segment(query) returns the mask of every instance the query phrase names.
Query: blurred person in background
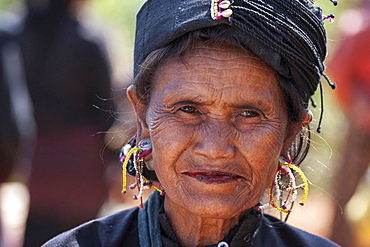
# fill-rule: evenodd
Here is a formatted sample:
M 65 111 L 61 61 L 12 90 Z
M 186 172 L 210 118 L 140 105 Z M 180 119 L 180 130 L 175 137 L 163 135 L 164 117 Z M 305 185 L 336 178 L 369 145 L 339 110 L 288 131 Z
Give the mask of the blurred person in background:
M 76 13 L 83 2 L 79 0 L 56 0 L 42 1 L 30 0 L 26 2 L 27 8 L 27 14 L 13 38 L 18 48 L 23 67 L 24 76 L 32 104 L 36 126 L 36 136 L 29 174 L 27 174 L 27 184 L 30 195 L 30 207 L 26 227 L 24 246 L 30 247 L 39 246 L 48 239 L 61 232 L 96 216 L 107 197 L 108 191 L 106 177 L 106 165 L 110 163 L 111 153 L 104 149 L 104 135 L 97 133 L 106 131 L 112 123 L 109 112 L 113 104 L 110 100 L 111 86 L 109 63 L 100 40 L 76 20 Z M 14 85 L 15 77 L 9 78 L 10 84 Z M 102 153 L 106 159 L 102 161 Z M 4 50 L 9 53 L 9 49 Z
M 333 181 L 332 195 L 339 205 L 335 207 L 335 218 L 333 223 L 331 239 L 344 247 L 350 247 L 354 246 L 354 240 L 351 227 L 343 211 L 356 190 L 368 168 L 370 160 L 370 50 L 370 0 L 362 0 L 359 4 L 359 8 L 343 14 L 342 19 L 349 18 L 343 25 L 349 24 L 349 28 L 343 28 L 351 32 L 343 35 L 341 43 L 336 52 L 331 58 L 331 62 L 328 67 L 332 75 L 338 86 L 337 91 L 337 97 L 348 120 L 348 127 L 342 150 L 342 157 L 336 174 Z
M 4 64 L 4 54 L 3 49 L 0 49 L 0 113 L 0 183 L 6 182 L 8 179 L 14 167 L 15 162 L 16 158 L 16 152 L 18 147 L 19 135 L 13 116 L 11 106 L 10 92 L 8 83 L 6 82 L 6 78 Z M 3 48 L 4 44 L 8 43 L 10 39 L 10 35 L 6 32 L 4 30 L 0 30 L 0 47 Z
M 8 83 L 9 72 L 6 65 L 9 53 L 5 50 L 9 43 L 13 42 L 12 31 L 15 22 L 14 18 L 6 13 L 0 13 L 0 184 L 8 180 L 13 170 L 16 158 L 16 150 L 18 149 L 19 139 L 19 134 L 13 112 L 14 108 L 11 103 L 12 100 L 9 82 Z
M 5 75 L 4 62 L 3 60 L 4 56 L 2 47 L 9 41 L 10 37 L 8 33 L 0 29 L 0 186 L 5 182 L 7 182 L 14 168 L 17 155 L 16 154 L 18 149 L 19 139 L 19 134 L 12 115 L 10 104 L 10 92 L 8 86 L 5 79 Z M 0 245 L 2 238 L 2 224 L 1 212 L 0 215 Z
M 18 20 L 17 16 L 7 13 L 1 13 L 0 30 L 0 228 L 0 246 L 19 246 L 22 241 L 10 236 L 10 228 L 15 229 L 18 221 L 11 217 L 9 210 L 11 206 L 15 211 L 25 209 L 27 204 L 25 197 L 24 207 L 18 205 L 14 205 L 14 201 L 5 195 L 10 195 L 9 184 L 15 180 L 15 170 L 20 169 L 23 175 L 29 166 L 29 159 L 31 156 L 35 130 L 32 105 L 25 80 L 24 75 L 24 70 L 19 47 L 14 38 L 14 28 Z M 21 217 L 22 213 L 18 212 L 17 217 Z

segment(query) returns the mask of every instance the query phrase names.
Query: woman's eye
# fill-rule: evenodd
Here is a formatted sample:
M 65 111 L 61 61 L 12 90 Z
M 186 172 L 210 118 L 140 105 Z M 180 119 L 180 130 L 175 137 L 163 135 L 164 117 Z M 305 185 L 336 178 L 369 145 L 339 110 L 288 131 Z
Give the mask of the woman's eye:
M 184 106 L 179 109 L 182 111 L 188 113 L 193 113 L 197 112 L 196 108 L 191 106 Z
M 246 110 L 248 111 L 244 111 L 241 115 L 244 117 L 255 117 L 259 116 L 259 113 L 258 113 L 254 111 Z

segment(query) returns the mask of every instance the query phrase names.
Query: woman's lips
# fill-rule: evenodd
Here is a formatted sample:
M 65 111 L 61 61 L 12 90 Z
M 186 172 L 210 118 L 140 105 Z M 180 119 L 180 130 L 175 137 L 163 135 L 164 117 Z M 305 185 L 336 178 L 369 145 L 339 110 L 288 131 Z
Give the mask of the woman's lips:
M 243 177 L 234 174 L 223 172 L 185 172 L 183 174 L 196 179 L 200 181 L 208 184 L 215 183 L 226 183 L 234 181 Z

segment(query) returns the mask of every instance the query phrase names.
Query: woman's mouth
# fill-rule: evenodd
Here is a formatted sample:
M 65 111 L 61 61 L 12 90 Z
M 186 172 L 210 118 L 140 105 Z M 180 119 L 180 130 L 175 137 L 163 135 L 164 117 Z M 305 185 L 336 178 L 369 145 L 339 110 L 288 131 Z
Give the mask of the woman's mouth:
M 237 180 L 238 179 L 243 177 L 234 174 L 223 172 L 185 172 L 183 174 L 198 180 L 207 184 L 216 183 L 226 183 Z

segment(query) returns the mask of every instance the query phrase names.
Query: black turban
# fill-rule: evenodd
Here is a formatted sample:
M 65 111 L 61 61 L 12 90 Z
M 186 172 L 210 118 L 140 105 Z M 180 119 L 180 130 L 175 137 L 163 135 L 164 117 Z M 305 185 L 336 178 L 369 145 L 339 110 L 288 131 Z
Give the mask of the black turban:
M 139 66 L 151 52 L 164 46 L 185 34 L 195 30 L 222 24 L 230 26 L 233 32 L 243 46 L 250 49 L 258 56 L 277 71 L 279 78 L 294 84 L 303 101 L 307 102 L 316 90 L 325 69 L 323 62 L 326 55 L 326 37 L 321 9 L 317 7 L 309 0 L 234 0 L 229 7 L 227 1 L 220 7 L 221 0 L 147 0 L 137 15 L 136 35 L 134 59 L 134 74 L 137 74 Z

